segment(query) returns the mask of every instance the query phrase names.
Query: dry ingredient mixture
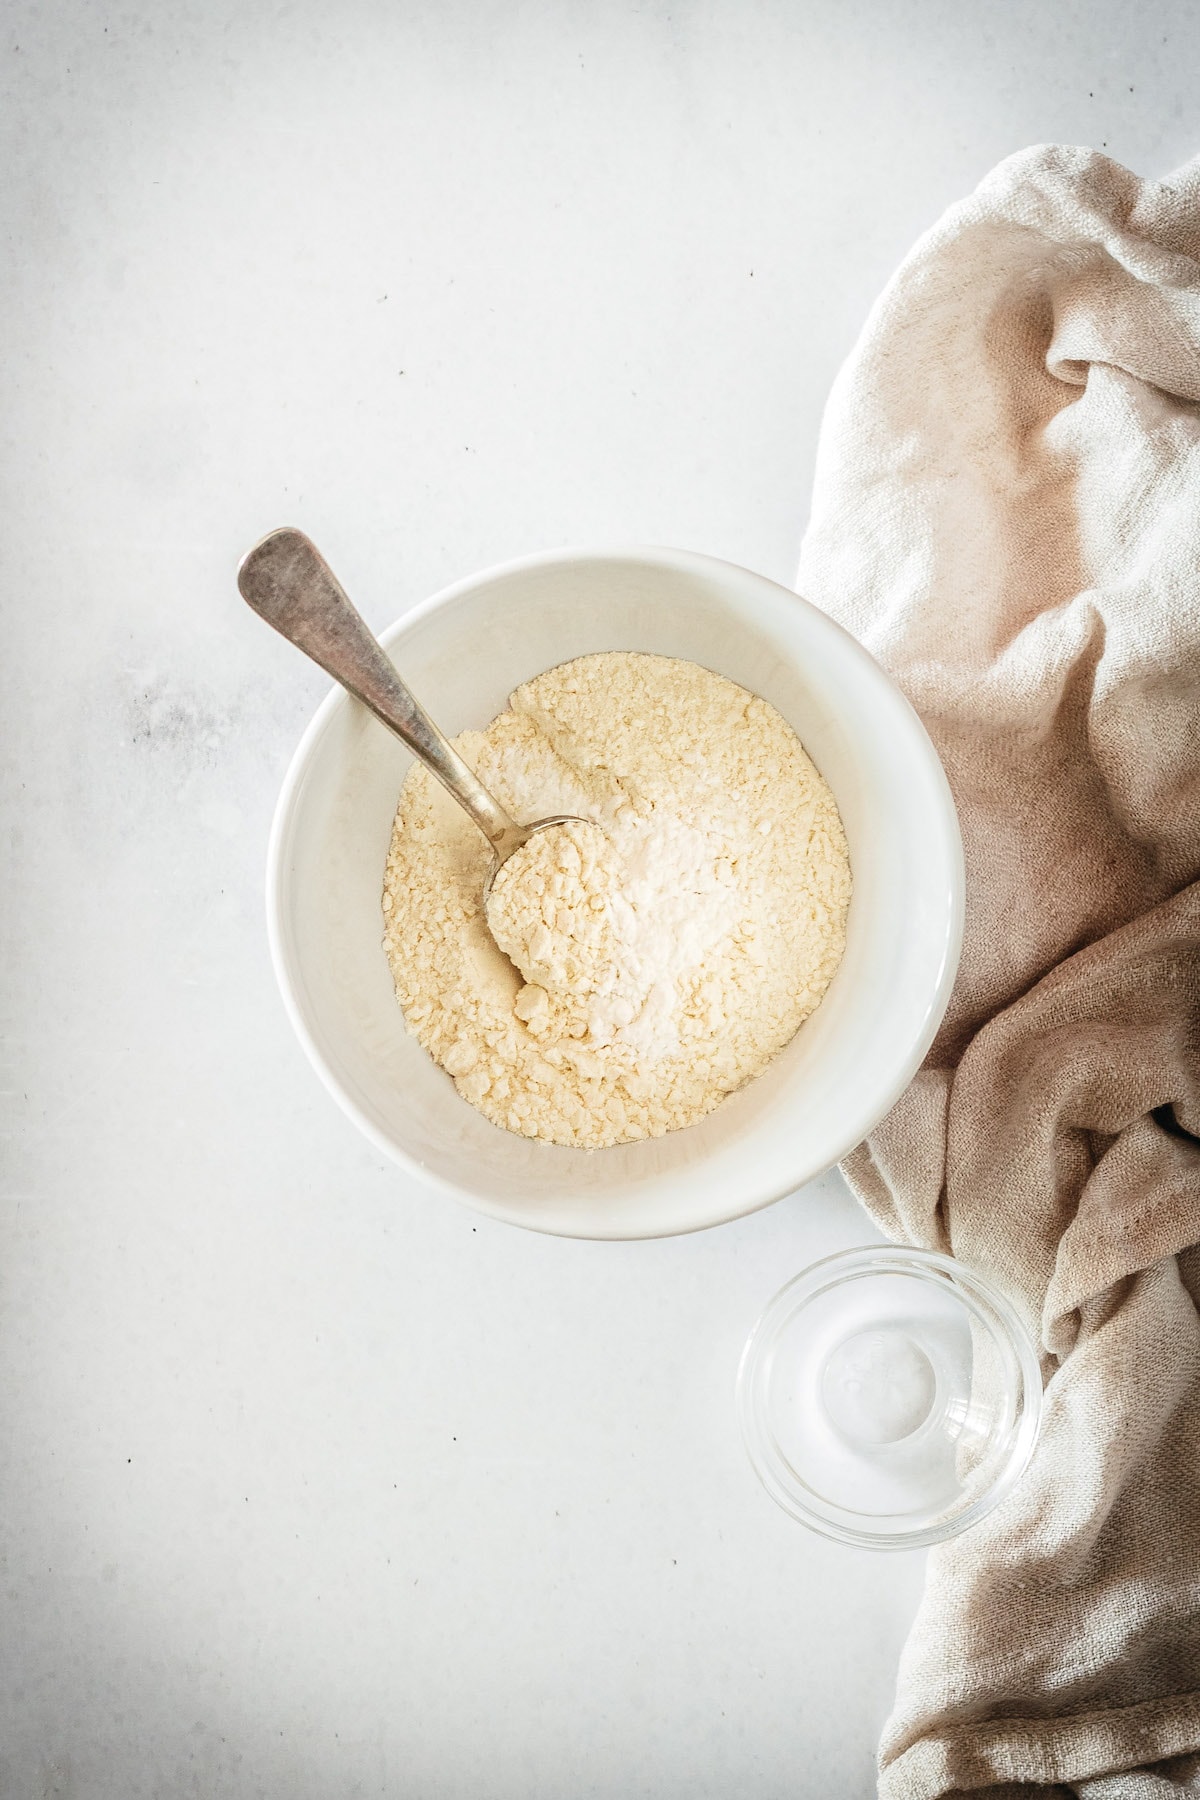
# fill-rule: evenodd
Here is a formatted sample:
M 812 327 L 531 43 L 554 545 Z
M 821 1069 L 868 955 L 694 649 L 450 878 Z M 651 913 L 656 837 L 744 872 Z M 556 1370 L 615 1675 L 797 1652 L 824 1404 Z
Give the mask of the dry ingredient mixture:
M 819 1003 L 842 957 L 851 881 L 845 837 L 831 793 L 778 711 L 737 684 L 689 662 L 629 651 L 579 657 L 523 684 L 484 732 L 465 731 L 454 742 L 485 784 L 517 820 L 567 813 L 587 820 L 538 832 L 501 868 L 484 916 L 482 893 L 492 854 L 480 832 L 420 764 L 412 767 L 401 792 L 384 878 L 385 944 L 405 1022 L 468 1100 L 497 1125 L 549 1143 L 594 1148 L 656 1136 L 693 1123 L 765 1068 Z

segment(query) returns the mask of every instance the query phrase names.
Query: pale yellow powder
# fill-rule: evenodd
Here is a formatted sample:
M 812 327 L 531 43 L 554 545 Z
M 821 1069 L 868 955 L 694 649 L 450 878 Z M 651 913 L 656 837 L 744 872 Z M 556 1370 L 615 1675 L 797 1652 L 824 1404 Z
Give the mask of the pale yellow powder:
M 657 1135 L 692 1123 L 765 1068 L 819 1002 L 842 956 L 850 876 L 844 833 L 831 794 L 785 721 L 772 706 L 719 675 L 679 660 L 622 652 L 579 658 L 526 682 L 484 733 L 464 732 L 455 742 L 482 779 L 517 819 L 572 813 L 594 823 L 540 832 L 499 872 L 489 908 L 494 940 L 481 903 L 491 852 L 481 835 L 422 767 L 413 767 L 402 789 L 384 881 L 385 943 L 405 1021 L 470 1102 L 496 1123 L 532 1138 L 591 1149 Z
M 553 1005 L 567 1034 L 606 1044 L 642 1010 L 649 992 L 634 958 L 640 917 L 623 889 L 627 872 L 608 835 L 596 824 L 574 820 L 536 832 L 498 871 L 486 909 L 487 922 L 496 941 L 528 984 L 518 995 L 514 1009 L 535 1036 L 544 1037 L 549 1030 Z

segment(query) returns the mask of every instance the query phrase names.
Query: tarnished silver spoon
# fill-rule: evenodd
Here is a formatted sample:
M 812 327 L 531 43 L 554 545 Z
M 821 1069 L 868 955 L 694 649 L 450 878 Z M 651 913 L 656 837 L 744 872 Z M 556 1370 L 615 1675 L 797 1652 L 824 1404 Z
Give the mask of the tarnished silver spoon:
M 525 826 L 513 821 L 415 699 L 311 540 L 294 528 L 281 528 L 267 535 L 246 554 L 238 569 L 238 589 L 251 608 L 361 701 L 424 763 L 474 822 L 492 847 L 493 860 L 482 891 L 485 904 L 498 868 L 535 833 L 557 825 L 579 822 L 571 815 L 548 816 Z

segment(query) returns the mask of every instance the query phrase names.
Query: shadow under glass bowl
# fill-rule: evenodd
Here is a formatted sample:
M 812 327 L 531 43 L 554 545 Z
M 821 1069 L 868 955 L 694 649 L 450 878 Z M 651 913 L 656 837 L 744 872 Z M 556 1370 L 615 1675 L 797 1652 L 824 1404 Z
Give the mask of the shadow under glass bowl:
M 951 1258 L 920 1249 L 882 1244 L 837 1254 L 812 1266 L 787 1284 L 768 1305 L 746 1344 L 737 1378 L 738 1410 L 750 1460 L 767 1491 L 787 1513 L 824 1535 L 868 1548 L 910 1548 L 930 1545 L 970 1528 L 1009 1493 L 1029 1463 L 1039 1427 L 1042 1388 L 1037 1349 L 1011 1304 L 987 1282 Z

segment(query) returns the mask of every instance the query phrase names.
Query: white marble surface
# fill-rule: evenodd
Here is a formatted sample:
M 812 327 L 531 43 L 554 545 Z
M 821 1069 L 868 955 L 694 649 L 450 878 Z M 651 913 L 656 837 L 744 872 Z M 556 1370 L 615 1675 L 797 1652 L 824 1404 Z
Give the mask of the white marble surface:
M 1142 171 L 1163 173 L 1193 151 L 1199 22 L 1193 6 L 884 0 L 657 0 L 643 5 L 504 0 L 14 4 L 0 34 L 3 259 L 0 443 L 4 774 L 0 1517 L 4 1553 L 0 1793 L 25 1800 L 165 1797 L 861 1800 L 921 1573 L 919 1557 L 879 1558 L 821 1542 L 774 1510 L 744 1465 L 731 1404 L 736 1357 L 755 1312 L 790 1272 L 871 1232 L 835 1176 L 746 1222 L 687 1240 L 610 1247 L 540 1239 L 473 1219 L 386 1167 L 323 1095 L 287 1030 L 266 960 L 260 889 L 265 836 L 280 773 L 324 682 L 243 611 L 231 579 L 240 550 L 284 519 L 309 528 L 379 626 L 434 587 L 497 559 L 558 543 L 642 539 L 708 550 L 788 580 L 802 529 L 822 398 L 873 296 L 912 238 L 1008 151 L 1050 137 L 1100 144 Z

